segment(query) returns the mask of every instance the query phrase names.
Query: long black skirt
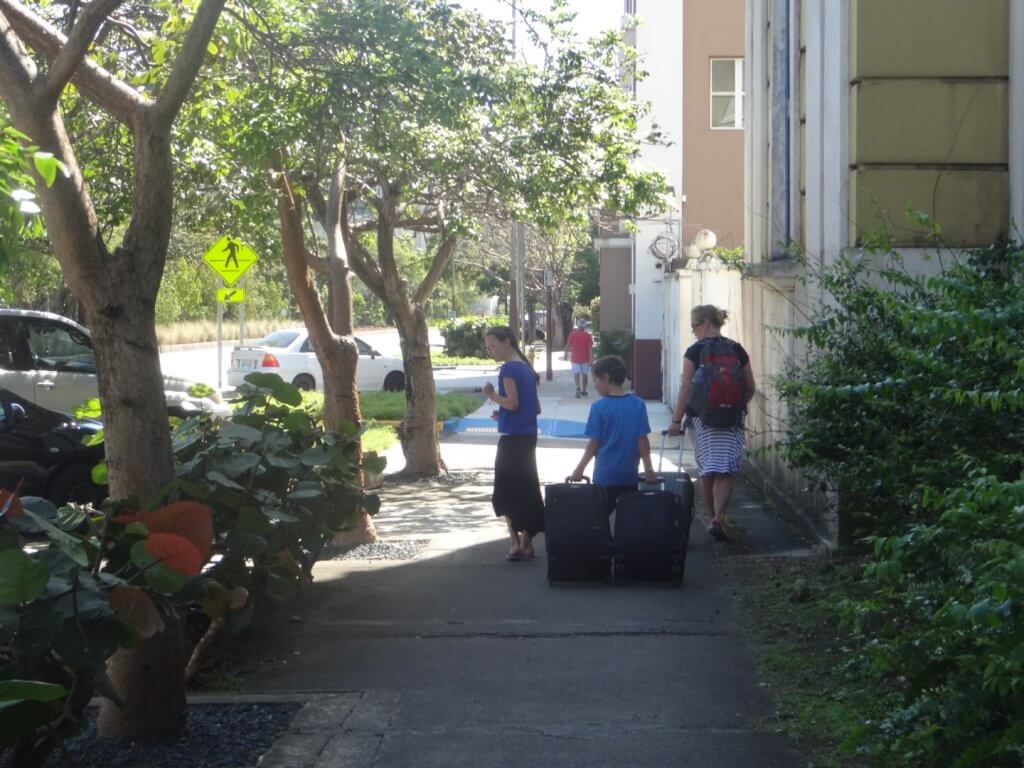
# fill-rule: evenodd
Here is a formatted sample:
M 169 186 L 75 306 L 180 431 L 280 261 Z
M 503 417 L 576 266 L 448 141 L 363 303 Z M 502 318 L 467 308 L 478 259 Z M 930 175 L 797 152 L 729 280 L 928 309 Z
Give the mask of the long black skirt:
M 495 476 L 492 503 L 496 516 L 509 518 L 514 531 L 535 534 L 544 530 L 544 505 L 540 490 L 536 459 L 537 435 L 502 435 L 499 439 L 495 463 Z

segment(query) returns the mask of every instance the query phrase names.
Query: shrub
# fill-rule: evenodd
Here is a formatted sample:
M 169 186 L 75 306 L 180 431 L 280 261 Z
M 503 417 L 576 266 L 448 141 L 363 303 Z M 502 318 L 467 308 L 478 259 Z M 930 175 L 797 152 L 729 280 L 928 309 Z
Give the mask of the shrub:
M 348 424 L 341 434 L 325 433 L 320 419 L 310 414 L 299 390 L 272 374 L 250 374 L 239 390 L 242 401 L 231 422 L 216 422 L 204 417 L 191 418 L 175 429 L 173 437 L 178 466 L 176 487 L 189 498 L 211 504 L 215 511 L 216 544 L 223 557 L 211 568 L 210 575 L 229 587 L 240 587 L 283 603 L 311 578 L 311 569 L 334 534 L 351 524 L 361 509 L 373 515 L 379 507 L 379 498 L 360 489 L 356 453 L 359 446 L 357 426 Z M 378 465 L 377 457 L 368 455 L 363 462 Z
M 963 487 L 944 493 L 926 493 L 923 513 L 937 522 L 913 525 L 905 534 L 870 539 L 876 556 L 866 567 L 865 578 L 874 591 L 869 601 L 848 601 L 842 606 L 847 620 L 869 639 L 861 664 L 863 672 L 877 679 L 881 690 L 891 690 L 884 720 L 867 731 L 865 749 L 886 766 L 973 766 L 988 768 L 1019 766 L 1024 755 L 1024 582 L 1024 480 L 1006 482 L 980 471 Z
M 873 270 L 865 260 L 844 259 L 817 277 L 832 297 L 810 323 L 792 332 L 807 343 L 812 362 L 777 383 L 791 415 L 782 454 L 791 465 L 812 471 L 838 492 L 840 523 L 847 544 L 871 532 L 898 532 L 926 509 L 920 505 L 922 487 L 945 489 L 961 483 L 965 465 L 984 467 L 1000 479 L 1016 479 L 1024 465 L 1024 366 L 1020 364 L 1024 323 L 1024 257 L 1020 247 L 1004 242 L 966 254 L 937 277 L 910 277 L 897 253 L 885 253 L 887 266 Z
M 0 513 L 0 710 L 0 757 L 10 749 L 12 766 L 42 766 L 49 754 L 82 728 L 85 709 L 95 693 L 120 701 L 105 673 L 106 660 L 119 648 L 127 648 L 162 631 L 167 624 L 178 620 L 184 607 L 201 603 L 210 616 L 222 617 L 249 604 L 246 590 L 228 591 L 200 570 L 213 553 L 212 511 L 205 505 L 182 501 L 152 512 L 97 513 L 87 508 L 69 507 L 59 511 L 43 499 L 21 499 L 4 491 Z M 26 552 L 20 533 L 43 535 L 46 547 Z
M 601 299 L 599 295 L 590 302 L 589 309 L 589 315 L 595 330 L 600 331 L 601 327 L 600 321 Z
M 484 336 L 489 327 L 508 325 L 508 318 L 500 316 L 490 317 L 464 317 L 441 324 L 441 332 L 445 339 L 445 354 L 454 357 L 470 357 L 487 358 Z

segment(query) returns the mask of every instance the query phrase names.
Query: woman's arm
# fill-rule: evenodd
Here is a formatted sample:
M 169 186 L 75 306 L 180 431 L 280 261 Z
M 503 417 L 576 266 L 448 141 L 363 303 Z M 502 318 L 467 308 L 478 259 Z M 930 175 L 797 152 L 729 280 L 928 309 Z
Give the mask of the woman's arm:
M 683 371 L 680 380 L 680 387 L 675 408 L 672 417 L 672 423 L 668 430 L 670 435 L 679 434 L 681 424 L 686 412 L 696 366 L 689 358 L 684 358 Z
M 489 382 L 483 389 L 485 396 L 505 410 L 512 412 L 517 411 L 519 406 L 518 392 L 516 383 L 513 378 L 503 377 L 504 388 L 506 393 L 506 396 L 501 396 Z

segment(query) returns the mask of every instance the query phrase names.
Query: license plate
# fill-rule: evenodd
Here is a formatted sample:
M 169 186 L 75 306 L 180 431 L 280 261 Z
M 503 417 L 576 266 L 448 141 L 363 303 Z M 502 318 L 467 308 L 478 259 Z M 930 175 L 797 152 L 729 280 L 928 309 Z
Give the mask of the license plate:
M 239 360 L 237 366 L 239 370 L 251 370 L 255 368 L 255 360 Z

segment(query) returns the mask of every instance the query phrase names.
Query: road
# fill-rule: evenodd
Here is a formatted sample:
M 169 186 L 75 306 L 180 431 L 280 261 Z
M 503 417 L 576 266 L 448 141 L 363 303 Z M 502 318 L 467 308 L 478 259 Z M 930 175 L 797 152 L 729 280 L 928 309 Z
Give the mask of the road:
M 163 373 L 217 386 L 218 348 L 215 344 L 186 349 L 175 349 L 163 352 L 160 356 Z M 487 371 L 459 369 L 445 370 L 435 370 L 435 382 L 439 392 L 480 388 L 488 381 L 493 381 L 493 373 Z M 396 329 L 361 330 L 357 335 L 384 355 L 400 357 L 400 343 Z M 227 386 L 227 371 L 230 365 L 231 351 L 235 345 L 233 341 L 224 343 L 220 368 L 222 373 L 221 386 Z M 440 347 L 444 344 L 438 328 L 430 328 L 430 345 Z M 538 364 L 542 366 L 542 356 L 538 356 Z

